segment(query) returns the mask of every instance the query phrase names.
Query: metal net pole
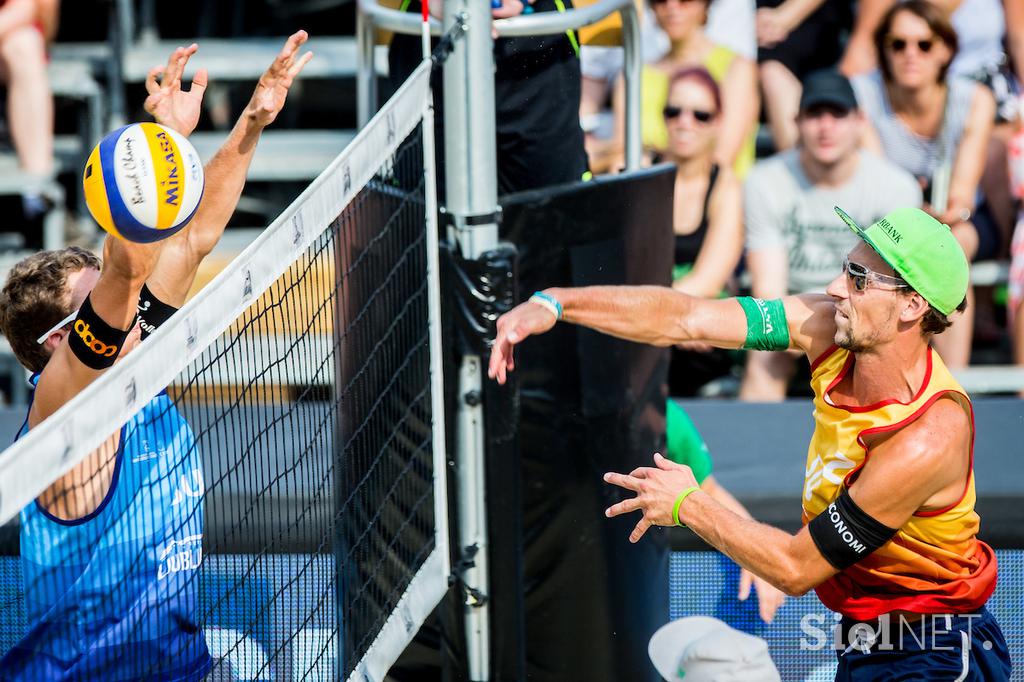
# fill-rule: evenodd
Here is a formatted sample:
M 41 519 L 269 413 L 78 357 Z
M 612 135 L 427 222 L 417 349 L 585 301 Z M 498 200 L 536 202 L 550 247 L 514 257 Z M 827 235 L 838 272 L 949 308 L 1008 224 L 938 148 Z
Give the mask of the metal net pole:
M 465 24 L 466 34 L 456 44 L 444 67 L 446 187 L 446 207 L 464 258 L 472 260 L 498 245 L 497 189 L 493 43 L 491 32 L 491 6 L 489 0 L 449 0 L 444 3 L 444 25 Z M 485 365 L 482 356 L 467 354 L 462 359 L 459 371 L 458 408 L 456 422 L 459 541 L 462 552 L 473 560 L 462 576 L 469 595 L 488 594 L 487 535 L 484 456 L 485 452 L 484 418 L 481 393 Z M 470 680 L 480 682 L 489 679 L 489 620 L 486 599 L 470 596 L 464 608 Z

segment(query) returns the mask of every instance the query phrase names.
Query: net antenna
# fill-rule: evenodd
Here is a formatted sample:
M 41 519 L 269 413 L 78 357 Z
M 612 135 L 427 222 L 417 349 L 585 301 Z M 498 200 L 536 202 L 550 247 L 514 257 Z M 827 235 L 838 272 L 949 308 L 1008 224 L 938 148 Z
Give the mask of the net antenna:
M 158 397 L 180 413 L 195 439 L 189 450 L 203 465 L 173 499 L 201 500 L 203 537 L 194 573 L 180 584 L 197 595 L 197 619 L 211 653 L 248 679 L 353 680 L 379 682 L 448 589 L 449 565 L 437 216 L 430 62 L 425 61 L 317 179 L 241 254 L 142 345 L 0 455 L 0 523 L 7 523 L 123 426 L 122 442 L 129 442 Z M 176 485 L 183 472 L 173 469 L 174 453 L 153 453 L 153 459 L 171 457 L 171 471 L 154 485 Z M 151 674 L 159 662 L 139 661 L 139 678 Z

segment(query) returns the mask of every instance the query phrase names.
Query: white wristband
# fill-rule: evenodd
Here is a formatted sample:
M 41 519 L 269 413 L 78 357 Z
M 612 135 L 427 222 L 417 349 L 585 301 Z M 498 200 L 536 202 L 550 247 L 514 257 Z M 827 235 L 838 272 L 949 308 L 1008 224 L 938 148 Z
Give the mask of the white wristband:
M 554 304 L 542 297 L 534 295 L 529 299 L 529 302 L 542 306 L 554 316 L 556 320 L 560 317 L 557 309 Z

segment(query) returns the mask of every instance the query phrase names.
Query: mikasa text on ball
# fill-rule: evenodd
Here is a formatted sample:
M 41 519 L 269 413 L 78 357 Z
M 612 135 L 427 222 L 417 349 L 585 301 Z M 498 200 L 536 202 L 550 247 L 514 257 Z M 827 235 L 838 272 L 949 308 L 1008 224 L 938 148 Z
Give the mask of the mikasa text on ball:
M 198 206 L 203 193 L 204 181 L 203 167 L 197 152 L 188 140 L 173 130 L 155 123 L 145 122 L 125 126 L 108 134 L 93 150 L 85 166 L 83 184 L 87 205 L 94 219 L 110 234 L 135 242 L 154 242 L 171 236 L 187 224 Z

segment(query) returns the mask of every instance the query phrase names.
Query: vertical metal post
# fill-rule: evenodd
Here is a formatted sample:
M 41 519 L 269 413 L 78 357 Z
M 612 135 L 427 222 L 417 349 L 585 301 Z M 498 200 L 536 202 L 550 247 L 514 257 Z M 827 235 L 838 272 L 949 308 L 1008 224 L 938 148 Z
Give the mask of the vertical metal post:
M 126 110 L 123 75 L 123 69 L 126 47 L 126 41 L 132 41 L 130 13 L 132 5 L 121 0 L 112 0 L 108 17 L 108 40 L 111 50 L 111 54 L 107 64 L 107 85 L 109 92 L 108 127 L 112 128 L 122 125 L 126 119 Z
M 491 34 L 491 3 L 487 0 L 445 0 L 443 25 L 447 28 L 461 22 L 468 30 L 456 44 L 444 67 L 445 150 L 446 154 L 446 207 L 465 259 L 475 259 L 498 244 L 497 213 L 497 188 L 493 40 Z M 459 542 L 462 552 L 473 553 L 474 566 L 466 570 L 462 576 L 467 586 L 477 594 L 488 595 L 488 589 L 484 417 L 481 399 L 485 362 L 480 356 L 464 356 L 459 371 L 459 400 L 456 423 Z M 471 598 L 464 608 L 469 676 L 473 682 L 484 682 L 489 679 L 490 666 L 489 615 L 486 600 Z
M 377 88 L 375 62 L 375 27 L 372 17 L 357 5 L 357 20 L 356 29 L 357 51 L 357 71 L 356 75 L 357 97 L 357 125 L 360 130 L 367 124 L 377 110 Z
M 626 97 L 625 102 L 625 163 L 627 171 L 640 168 L 641 158 L 640 104 L 640 94 L 642 63 L 640 26 L 635 4 L 629 3 L 620 10 L 622 23 L 624 50 L 624 68 Z
M 447 446 L 445 430 L 445 407 L 441 320 L 440 265 L 435 138 L 435 127 L 433 94 L 428 87 L 428 100 L 425 104 L 422 122 L 422 131 L 424 158 L 424 191 L 427 264 L 431 386 L 431 411 L 433 426 L 433 441 L 435 532 L 436 551 L 440 553 L 444 575 L 450 575 L 450 554 L 449 503 L 447 491 Z M 431 51 L 431 41 L 428 21 L 423 21 L 421 39 L 424 59 L 428 59 Z

